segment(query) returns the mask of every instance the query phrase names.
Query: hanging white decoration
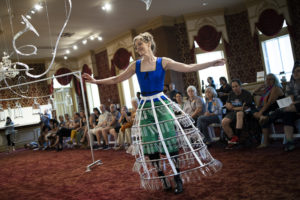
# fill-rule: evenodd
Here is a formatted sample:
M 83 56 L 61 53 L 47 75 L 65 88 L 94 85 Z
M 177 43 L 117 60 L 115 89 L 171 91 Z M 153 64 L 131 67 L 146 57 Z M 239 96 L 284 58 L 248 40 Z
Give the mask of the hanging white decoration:
M 23 94 L 28 92 L 29 86 L 27 85 L 22 84 L 25 83 L 26 83 L 26 77 L 24 76 L 19 76 L 18 79 L 18 84 L 19 86 L 18 87 L 21 93 L 23 93 Z
M 0 104 L 0 121 L 5 121 L 5 112 L 3 108 L 2 104 Z
M 41 113 L 41 109 L 40 105 L 37 101 L 37 99 L 34 99 L 34 102 L 32 106 L 32 113 L 33 115 L 37 115 Z
M 146 5 L 146 10 L 149 10 L 150 6 L 151 6 L 152 0 L 140 0 L 143 1 Z
M 55 100 L 53 97 L 54 96 L 50 96 L 48 100 L 48 106 L 50 111 L 57 110 L 57 108 Z
M 8 116 L 11 118 L 13 118 L 13 114 L 11 109 L 10 104 L 7 104 Z
M 13 47 L 17 54 L 24 55 L 22 56 L 27 56 L 36 55 L 37 50 L 36 46 L 32 45 L 26 45 L 22 47 L 29 47 L 33 48 L 33 52 L 29 53 L 24 53 L 18 50 L 18 49 L 15 44 L 17 39 L 26 32 L 28 31 L 32 31 L 33 32 L 38 36 L 39 36 L 38 32 L 36 30 L 28 20 L 22 15 L 21 16 L 26 27 L 21 31 L 20 31 L 14 36 L 13 41 Z
M 51 97 L 50 95 L 50 103 L 52 104 L 52 108 L 53 110 L 57 110 L 57 105 L 55 100 L 52 95 Z
M 68 95 L 67 93 L 65 100 L 65 105 L 68 106 L 72 106 L 73 105 L 72 98 L 69 93 Z
M 22 118 L 23 117 L 22 106 L 21 105 L 17 100 L 16 105 L 16 106 L 14 110 L 14 114 L 15 118 Z
M 50 98 L 48 100 L 48 108 L 51 112 L 53 109 L 53 108 Z
M 4 54 L 2 58 L 2 62 L 0 62 L 0 81 L 1 81 L 6 78 L 15 78 L 19 73 L 19 72 L 16 68 L 16 64 L 13 64 L 9 58 L 9 54 L 8 56 L 6 52 L 4 52 Z
M 23 66 L 26 70 L 26 75 L 32 78 L 39 78 L 45 75 L 49 72 L 52 67 L 55 60 L 56 55 L 58 46 L 62 35 L 65 28 L 69 20 L 71 14 L 72 6 L 72 1 L 70 0 L 68 0 L 69 4 L 69 11 L 67 15 L 67 18 L 62 28 L 56 41 L 55 47 L 53 53 L 51 62 L 46 71 L 41 74 L 37 75 L 32 75 L 34 74 L 29 73 L 29 67 L 27 64 L 20 62 L 16 62 L 16 65 Z M 18 54 L 26 56 L 32 55 L 36 53 L 36 47 L 33 45 L 27 45 L 22 47 L 30 47 L 34 48 L 34 51 L 33 52 L 29 54 L 25 54 L 21 52 L 16 48 L 15 44 L 15 40 L 23 34 L 29 30 L 33 32 L 37 35 L 38 35 L 37 31 L 35 29 L 27 19 L 23 16 L 22 15 L 23 22 L 24 22 L 26 26 L 25 29 L 19 32 L 14 36 L 13 42 L 14 46 L 13 44 L 14 49 L 16 52 Z

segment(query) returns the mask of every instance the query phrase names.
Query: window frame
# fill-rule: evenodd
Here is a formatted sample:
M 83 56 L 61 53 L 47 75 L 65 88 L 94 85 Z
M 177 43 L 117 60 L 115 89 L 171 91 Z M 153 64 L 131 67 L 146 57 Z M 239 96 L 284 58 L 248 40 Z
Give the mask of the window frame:
M 199 46 L 198 48 L 195 43 L 195 47 L 194 52 L 195 60 L 197 63 L 196 57 L 198 54 L 211 53 L 215 52 L 220 51 L 222 52 L 225 59 L 227 58 L 224 46 L 223 38 L 221 38 L 219 44 L 215 50 L 209 52 L 202 50 Z M 202 94 L 202 85 L 199 73 L 200 69 L 198 72 L 197 70 L 197 77 L 200 88 L 201 88 L 199 92 L 200 95 L 204 96 L 204 94 Z M 230 75 L 229 77 L 228 65 L 229 64 L 225 63 L 226 73 L 226 77 L 228 82 L 232 81 L 231 80 Z M 196 41 L 193 42 L 196 43 Z M 218 89 L 217 87 L 216 89 Z M 204 85 L 205 87 L 205 84 Z
M 294 47 L 292 43 L 292 39 L 290 34 L 288 30 L 288 27 L 285 19 L 282 29 L 276 35 L 272 36 L 267 36 L 262 33 L 256 28 L 256 29 L 258 36 L 260 49 L 261 57 L 264 69 L 265 77 L 268 73 L 267 67 L 265 63 L 265 59 L 263 47 L 263 42 L 267 41 L 268 40 L 274 39 L 287 35 L 289 36 L 291 44 L 292 54 L 294 60 L 295 62 L 295 54 Z M 272 73 L 271 71 L 270 73 Z M 281 81 L 280 79 L 279 81 Z

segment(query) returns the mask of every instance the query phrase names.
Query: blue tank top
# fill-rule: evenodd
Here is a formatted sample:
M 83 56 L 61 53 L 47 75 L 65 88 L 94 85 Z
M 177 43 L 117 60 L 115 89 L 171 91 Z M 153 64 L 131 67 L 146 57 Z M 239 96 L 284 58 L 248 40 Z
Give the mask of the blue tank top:
M 156 63 L 156 69 L 153 71 L 142 72 L 140 71 L 141 65 L 141 60 L 137 60 L 136 63 L 136 73 L 139 84 L 140 85 L 141 93 L 144 96 L 151 96 L 159 93 L 162 92 L 164 87 L 165 71 L 163 68 L 162 63 L 162 58 L 158 57 Z

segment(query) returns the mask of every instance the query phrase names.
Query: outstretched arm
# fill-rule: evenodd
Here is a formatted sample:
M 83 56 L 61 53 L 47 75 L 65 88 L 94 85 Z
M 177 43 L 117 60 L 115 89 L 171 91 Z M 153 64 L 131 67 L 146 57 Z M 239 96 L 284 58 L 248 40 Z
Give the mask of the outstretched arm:
M 111 77 L 103 79 L 101 79 L 97 80 L 92 77 L 88 74 L 85 73 L 81 76 L 88 82 L 98 84 L 116 84 L 128 79 L 133 75 L 135 74 L 135 63 L 137 62 L 132 62 L 125 71 L 120 74 L 116 76 Z
M 217 66 L 221 66 L 225 64 L 225 59 L 221 59 L 205 63 L 199 64 L 186 64 L 178 62 L 175 61 L 169 58 L 163 58 L 163 66 L 165 70 L 172 70 L 180 72 L 189 72 L 196 71 L 208 68 L 209 67 Z

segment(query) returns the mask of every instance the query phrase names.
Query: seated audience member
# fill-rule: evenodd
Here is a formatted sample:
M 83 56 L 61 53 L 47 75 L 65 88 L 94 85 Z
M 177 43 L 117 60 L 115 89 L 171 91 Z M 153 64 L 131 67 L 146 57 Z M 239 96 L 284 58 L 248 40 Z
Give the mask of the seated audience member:
M 117 134 L 119 131 L 119 130 L 121 127 L 118 121 L 119 120 L 121 116 L 120 112 L 116 109 L 116 105 L 115 104 L 111 104 L 110 107 L 110 115 L 108 118 L 107 123 L 107 127 L 104 128 L 102 132 L 105 143 L 104 147 L 102 148 L 105 150 L 110 149 L 108 139 L 108 134 L 110 134 L 114 137 L 115 143 L 116 146 L 117 142 Z
M 60 115 L 59 118 L 59 122 L 58 126 L 61 127 L 65 127 L 65 123 L 63 115 Z
M 69 144 L 73 144 L 73 140 L 75 137 L 78 131 L 81 130 L 82 126 L 81 120 L 80 113 L 76 112 L 78 113 L 75 113 L 74 118 L 74 123 L 70 126 L 68 126 L 72 129 L 70 137 L 70 141 L 68 142 Z
M 225 105 L 228 98 L 229 93 L 233 90 L 232 89 L 230 85 L 228 83 L 226 78 L 224 77 L 220 77 L 219 79 L 221 86 L 217 91 L 218 95 L 218 96 L 221 100 L 223 104 L 224 105 Z
M 41 114 L 40 117 L 41 123 L 42 121 L 44 125 L 49 126 L 49 124 L 51 117 L 49 113 L 48 114 L 48 109 L 45 109 L 44 112 L 44 114 Z
M 121 127 L 118 134 L 117 145 L 117 146 L 113 148 L 116 150 L 123 149 L 121 148 L 125 147 L 125 132 L 126 130 L 131 128 L 132 125 L 131 120 L 131 114 L 128 110 L 126 106 L 122 106 L 121 111 L 121 115 L 118 121 Z
M 136 96 L 138 99 L 139 102 L 141 99 L 141 92 L 137 92 L 136 95 Z
M 101 114 L 98 119 L 98 124 L 92 129 L 90 131 L 91 134 L 96 135 L 98 147 L 96 148 L 100 148 L 101 144 L 101 137 L 103 134 L 103 130 L 106 126 L 107 128 L 107 122 L 110 114 L 106 109 L 105 105 L 103 104 L 100 105 Z M 90 146 L 91 140 L 90 142 L 88 135 L 87 138 Z
M 169 96 L 172 101 L 176 102 L 176 95 L 178 92 L 177 88 L 176 90 L 175 88 L 175 84 L 171 82 L 169 85 Z
M 66 113 L 64 116 L 65 118 L 65 126 L 63 127 L 67 128 L 71 128 L 73 123 L 73 121 L 74 120 L 70 119 L 69 114 Z
M 57 121 L 57 115 L 56 110 L 52 110 L 51 113 L 51 119 L 56 119 Z
M 187 89 L 188 98 L 184 105 L 183 111 L 191 116 L 191 119 L 192 117 L 195 123 L 196 123 L 199 116 L 203 114 L 205 111 L 205 107 L 203 99 L 201 97 L 197 96 L 197 91 L 195 87 L 191 85 Z
M 165 84 L 163 90 L 164 94 L 168 96 L 169 94 L 169 90 L 168 85 Z
M 6 125 L 5 131 L 6 139 L 7 137 L 8 152 L 15 151 L 15 144 L 12 140 L 12 135 L 15 134 L 14 125 L 14 124 L 10 117 L 7 117 L 6 120 L 5 127 Z
M 259 120 L 262 116 L 264 116 L 268 115 L 271 111 L 275 111 L 278 107 L 276 100 L 277 100 L 284 97 L 284 93 L 282 89 L 282 87 L 277 77 L 273 74 L 268 74 L 266 77 L 266 82 L 255 90 L 252 95 L 257 95 L 261 96 L 259 102 L 255 111 L 253 115 L 255 118 Z M 270 123 L 262 125 L 262 129 L 263 137 L 264 137 L 263 144 L 257 147 L 259 148 L 263 148 L 268 146 L 269 142 L 268 143 L 269 131 L 269 127 Z
M 139 102 L 137 98 L 132 98 L 131 102 L 132 106 L 132 110 L 130 114 L 130 116 L 125 110 L 125 109 L 122 110 L 120 119 L 119 120 L 120 125 L 121 123 L 121 128 L 119 132 L 118 139 L 119 148 L 116 148 L 116 150 L 122 148 L 123 143 L 126 150 L 132 143 L 131 136 L 131 128 L 133 124 L 134 118 L 135 120 L 136 111 L 138 107 Z M 127 107 L 122 107 L 125 108 Z
M 76 137 L 76 143 L 78 144 L 80 142 L 81 138 L 83 138 L 84 133 L 87 127 L 87 119 L 85 114 L 84 111 L 80 111 L 80 128 L 75 135 Z
M 216 89 L 216 85 L 215 85 L 213 77 L 209 77 L 207 78 L 208 86 L 209 87 L 214 87 L 212 88 Z
M 51 131 L 50 124 L 50 119 L 49 121 L 49 125 L 43 125 L 41 131 L 41 133 L 38 139 L 39 149 L 42 150 L 46 149 L 48 146 L 48 141 L 47 137 L 49 133 L 50 129 Z M 47 143 L 45 148 L 44 144 Z
M 295 144 L 293 140 L 293 137 L 295 121 L 300 118 L 300 65 L 300 61 L 296 61 L 294 65 L 294 67 L 292 71 L 292 76 L 290 82 L 287 86 L 286 92 L 288 96 L 292 99 L 292 104 L 289 106 L 281 109 L 277 109 L 275 112 L 271 112 L 269 115 L 261 117 L 261 121 L 263 125 L 264 123 L 262 122 L 272 122 L 279 118 L 283 118 L 284 130 L 287 142 L 285 145 L 284 150 L 287 151 L 291 151 L 295 149 Z
M 231 84 L 232 88 L 232 92 L 230 92 L 228 99 L 225 105 L 227 109 L 227 113 L 225 117 L 223 118 L 222 123 L 222 127 L 229 139 L 227 148 L 229 149 L 239 142 L 239 138 L 238 137 L 240 134 L 243 127 L 244 111 L 253 106 L 254 104 L 253 98 L 251 94 L 247 91 L 241 88 L 241 84 L 240 80 L 236 79 L 233 79 Z M 234 135 L 233 131 L 230 125 L 232 122 L 236 122 L 236 135 Z
M 54 148 L 54 146 L 56 139 L 56 135 L 60 128 L 58 121 L 55 119 L 50 119 L 50 129 L 52 129 L 48 131 L 48 133 L 45 138 L 46 140 L 47 145 L 46 149 L 53 148 Z
M 97 125 L 98 123 L 98 119 L 101 114 L 99 109 L 96 107 L 94 109 L 93 107 L 93 112 L 95 116 L 94 119 L 95 120 L 94 124 Z
M 71 133 L 72 129 L 70 128 L 63 127 L 59 128 L 56 134 L 56 138 L 55 142 L 52 146 L 52 147 L 56 147 L 57 151 L 61 151 L 63 148 L 63 138 L 66 137 L 70 137 L 71 135 Z
M 182 93 L 178 92 L 177 92 L 175 96 L 176 100 L 177 103 L 180 108 L 183 109 L 184 107 L 184 103 L 186 102 L 183 101 L 183 97 Z
M 94 129 L 96 127 L 95 120 L 95 115 L 93 112 L 89 117 L 89 126 L 90 130 Z M 86 126 L 82 137 L 81 138 L 80 143 L 84 143 L 85 142 L 87 137 L 88 137 L 88 127 Z
M 65 113 L 66 125 L 65 127 L 61 127 L 58 131 L 56 135 L 56 140 L 53 146 L 56 146 L 58 152 L 59 151 L 63 149 L 63 138 L 66 137 L 71 137 L 72 131 L 72 130 L 77 129 L 80 127 L 80 117 L 79 113 L 75 113 L 74 118 L 75 121 L 73 123 L 73 121 L 69 119 L 69 115 Z
M 210 87 L 207 87 L 205 91 L 206 105 L 206 111 L 203 115 L 198 117 L 197 124 L 198 129 L 202 132 L 204 136 L 205 136 L 204 141 L 207 145 L 210 145 L 212 141 L 209 135 L 208 128 L 209 125 L 215 123 L 220 123 L 222 119 L 222 109 L 223 105 L 220 99 L 218 97 L 217 99 L 217 94 L 214 88 Z

